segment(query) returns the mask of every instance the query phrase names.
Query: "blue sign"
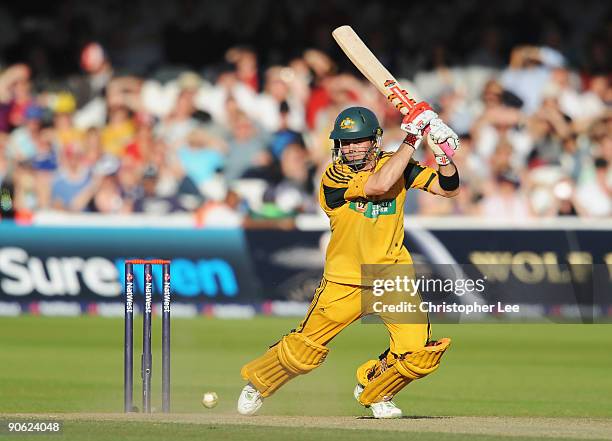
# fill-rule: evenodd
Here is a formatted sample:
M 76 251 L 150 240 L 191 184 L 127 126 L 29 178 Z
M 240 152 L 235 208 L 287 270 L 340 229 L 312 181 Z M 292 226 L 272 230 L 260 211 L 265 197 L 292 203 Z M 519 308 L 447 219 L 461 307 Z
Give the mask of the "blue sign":
M 122 294 L 124 275 L 124 260 L 134 258 L 171 259 L 172 290 L 175 300 L 200 302 L 210 300 L 217 302 L 258 299 L 259 287 L 252 270 L 243 230 L 160 229 L 37 227 L 25 227 L 4 223 L 0 223 L 0 300 L 78 300 L 115 300 Z M 142 294 L 143 271 L 136 265 L 136 294 Z M 161 268 L 154 267 L 155 293 L 161 292 Z

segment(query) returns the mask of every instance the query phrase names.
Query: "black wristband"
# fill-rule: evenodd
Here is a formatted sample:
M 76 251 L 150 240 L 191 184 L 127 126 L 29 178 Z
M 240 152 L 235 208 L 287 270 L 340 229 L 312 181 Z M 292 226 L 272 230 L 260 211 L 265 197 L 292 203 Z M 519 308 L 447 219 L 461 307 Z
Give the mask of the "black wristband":
M 446 176 L 438 172 L 438 177 L 440 186 L 443 190 L 448 191 L 452 191 L 456 190 L 459 186 L 460 182 L 458 170 L 455 168 L 455 173 L 450 176 Z

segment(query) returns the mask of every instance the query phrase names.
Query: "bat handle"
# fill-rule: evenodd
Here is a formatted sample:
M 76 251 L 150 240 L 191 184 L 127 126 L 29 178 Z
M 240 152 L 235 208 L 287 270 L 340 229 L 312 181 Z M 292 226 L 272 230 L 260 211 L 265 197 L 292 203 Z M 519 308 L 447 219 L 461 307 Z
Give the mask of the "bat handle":
M 437 145 L 443 150 L 446 155 L 450 158 L 454 156 L 455 152 L 446 141 Z M 429 125 L 425 127 L 423 131 L 425 135 L 428 135 L 431 129 Z

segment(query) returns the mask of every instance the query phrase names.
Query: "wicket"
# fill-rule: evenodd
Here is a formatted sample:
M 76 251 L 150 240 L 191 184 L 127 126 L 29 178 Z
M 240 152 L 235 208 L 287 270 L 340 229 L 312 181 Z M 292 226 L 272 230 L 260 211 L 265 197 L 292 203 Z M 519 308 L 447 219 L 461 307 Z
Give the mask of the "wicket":
M 152 260 L 133 259 L 125 261 L 125 299 L 124 342 L 124 412 L 133 412 L 133 324 L 134 302 L 134 265 L 144 265 L 144 299 L 143 322 L 143 349 L 141 357 L 141 375 L 143 384 L 142 391 L 143 402 L 142 407 L 143 412 L 151 413 L 151 385 L 152 363 L 151 338 L 152 310 L 153 282 L 153 265 L 162 265 L 162 411 L 166 413 L 170 411 L 170 302 L 171 298 L 170 275 L 170 261 L 158 259 Z

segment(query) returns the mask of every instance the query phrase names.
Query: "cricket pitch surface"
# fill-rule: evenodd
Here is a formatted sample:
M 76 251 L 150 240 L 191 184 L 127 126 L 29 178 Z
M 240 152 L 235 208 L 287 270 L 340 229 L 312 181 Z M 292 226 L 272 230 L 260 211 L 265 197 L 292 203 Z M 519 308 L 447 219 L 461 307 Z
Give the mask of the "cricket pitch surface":
M 210 426 L 233 426 L 276 427 L 300 429 L 328 429 L 433 433 L 473 435 L 486 435 L 490 437 L 516 438 L 589 439 L 612 440 L 612 420 L 604 418 L 571 418 L 525 417 L 421 416 L 406 416 L 401 419 L 389 420 L 377 420 L 369 417 L 325 416 L 276 416 L 264 415 L 248 417 L 227 413 L 206 412 L 195 414 L 138 414 L 88 413 L 0 414 L 0 419 L 59 420 L 66 422 L 145 422 L 170 423 Z

